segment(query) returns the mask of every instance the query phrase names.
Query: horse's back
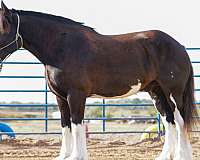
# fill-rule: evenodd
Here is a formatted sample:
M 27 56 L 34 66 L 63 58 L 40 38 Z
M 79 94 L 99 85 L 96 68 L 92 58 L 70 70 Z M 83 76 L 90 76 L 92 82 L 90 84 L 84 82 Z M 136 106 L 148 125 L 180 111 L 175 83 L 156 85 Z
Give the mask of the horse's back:
M 96 80 L 93 81 L 97 82 L 101 80 L 99 84 L 94 84 L 97 86 L 105 80 L 106 85 L 104 83 L 103 86 L 109 86 L 114 83 L 113 81 L 117 82 L 116 84 L 130 85 L 131 83 L 136 82 L 139 78 L 143 83 L 142 88 L 155 79 L 155 78 L 168 80 L 171 81 L 173 75 L 177 80 L 188 79 L 183 77 L 190 72 L 190 61 L 185 49 L 182 45 L 173 38 L 167 34 L 161 31 L 157 30 L 151 30 L 149 31 L 138 32 L 119 35 L 113 35 L 105 36 L 106 41 L 104 41 L 104 37 L 101 38 L 100 46 L 101 50 L 96 49 L 98 50 L 94 55 L 95 59 L 93 59 L 95 63 L 93 67 L 94 73 L 99 73 Z

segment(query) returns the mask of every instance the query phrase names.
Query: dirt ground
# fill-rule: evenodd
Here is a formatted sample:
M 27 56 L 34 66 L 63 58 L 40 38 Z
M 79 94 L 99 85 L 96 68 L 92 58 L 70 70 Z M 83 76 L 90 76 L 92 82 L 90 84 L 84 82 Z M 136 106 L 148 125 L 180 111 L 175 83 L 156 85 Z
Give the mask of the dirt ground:
M 107 136 L 103 138 L 98 136 L 94 136 L 88 139 L 87 145 L 88 149 L 89 156 L 89 160 L 153 160 L 161 151 L 163 143 L 159 140 L 150 140 L 143 142 L 136 142 L 131 141 L 136 137 L 132 135 L 120 135 L 122 136 L 110 135 L 112 136 Z M 18 138 L 12 140 L 10 139 L 6 139 L 0 142 L 0 160 L 51 160 L 58 155 L 60 146 L 60 141 L 52 138 L 37 140 L 39 139 L 25 138 Z M 200 137 L 193 137 L 191 141 L 193 148 L 193 160 L 200 160 Z

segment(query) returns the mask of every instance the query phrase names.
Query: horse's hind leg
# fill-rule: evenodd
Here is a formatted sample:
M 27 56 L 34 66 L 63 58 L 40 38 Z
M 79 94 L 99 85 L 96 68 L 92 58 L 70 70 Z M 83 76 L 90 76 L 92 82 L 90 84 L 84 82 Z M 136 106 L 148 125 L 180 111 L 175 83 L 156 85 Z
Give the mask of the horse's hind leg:
M 86 137 L 85 128 L 83 124 L 84 112 L 85 108 L 86 96 L 85 92 L 76 89 L 72 89 L 68 91 L 67 101 L 68 100 L 70 110 L 72 119 L 72 127 L 73 145 L 73 149 L 71 154 L 69 158 L 65 159 L 68 160 L 86 160 L 88 159 L 87 152 L 86 141 Z
M 192 160 L 192 149 L 188 136 L 187 131 L 184 127 L 184 121 L 182 115 L 180 113 L 180 108 L 181 110 L 183 106 L 183 100 L 181 95 L 175 96 L 173 96 L 177 98 L 173 98 L 173 97 L 172 93 L 170 96 L 170 100 L 174 103 L 175 107 L 174 115 L 176 127 L 177 133 L 177 138 L 178 138 L 176 151 L 175 153 L 174 160 Z
M 62 143 L 60 151 L 59 157 L 56 158 L 56 160 L 63 160 L 71 155 L 73 144 L 71 130 L 70 112 L 69 106 L 67 101 L 66 100 L 61 98 L 57 96 L 58 97 L 56 97 L 60 112 L 61 116 L 62 135 Z
M 165 127 L 166 132 L 165 133 L 165 140 L 163 148 L 161 153 L 159 157 L 156 158 L 156 160 L 171 160 L 171 159 L 174 155 L 175 146 L 176 142 L 176 131 L 174 121 L 173 111 L 171 109 L 170 105 L 169 105 L 165 96 L 162 90 L 158 85 L 155 90 L 151 91 L 150 94 L 154 101 L 155 99 L 155 105 L 158 111 L 160 112 L 163 123 Z
M 189 106 L 185 106 L 183 96 L 184 91 L 184 87 L 178 86 L 177 84 L 177 89 L 172 91 L 171 91 L 165 87 L 166 85 L 166 84 L 164 85 L 160 85 L 171 110 L 173 115 L 177 133 L 176 132 L 177 137 L 176 138 L 175 151 L 174 160 L 191 160 L 192 158 L 192 151 L 190 143 L 187 135 L 187 131 L 184 124 L 185 123 L 181 114 L 181 113 L 184 114 L 183 109 L 184 111 L 184 107 L 188 107 Z M 168 120 L 167 117 L 166 120 Z M 186 112 L 185 114 L 187 114 Z

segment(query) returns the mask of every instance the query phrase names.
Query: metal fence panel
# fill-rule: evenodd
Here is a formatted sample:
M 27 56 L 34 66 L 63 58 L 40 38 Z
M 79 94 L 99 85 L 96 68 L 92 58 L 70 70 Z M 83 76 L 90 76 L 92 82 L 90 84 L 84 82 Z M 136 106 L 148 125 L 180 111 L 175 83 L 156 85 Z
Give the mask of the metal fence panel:
M 85 118 L 85 120 L 97 120 L 102 121 L 102 131 L 100 132 L 89 132 L 89 134 L 111 134 L 118 133 L 116 134 L 125 133 L 158 133 L 158 135 L 162 135 L 161 126 L 161 119 L 159 114 L 155 117 L 146 117 L 148 116 L 142 117 L 136 117 L 126 118 L 122 117 L 114 118 L 110 118 L 106 117 L 106 108 L 115 106 L 116 107 L 138 107 L 145 106 L 143 107 L 154 106 L 151 104 L 106 104 L 104 99 L 102 99 L 102 104 L 86 104 L 87 107 L 98 107 L 96 106 L 102 107 L 102 117 L 90 118 Z M 44 104 L 0 104 L 0 108 L 3 107 L 44 107 L 45 114 L 44 118 L 0 118 L 0 121 L 31 121 L 36 120 L 41 121 L 41 120 L 45 122 L 44 125 L 44 132 L 37 132 L 33 133 L 27 132 L 16 132 L 16 134 L 28 135 L 31 134 L 60 134 L 60 132 L 49 132 L 48 127 L 48 122 L 51 121 L 56 121 L 61 119 L 57 119 L 49 118 L 48 111 L 50 106 L 51 107 L 56 106 L 48 103 L 48 92 L 50 92 L 48 88 L 46 82 L 44 85 L 44 89 L 34 90 L 0 90 L 1 93 L 7 92 L 11 93 L 12 92 L 19 92 L 28 93 L 38 92 L 45 93 L 44 96 Z M 113 132 L 108 132 L 106 129 L 106 121 L 111 120 L 149 120 L 152 119 L 157 121 L 158 128 L 157 132 L 136 131 L 127 131 L 119 132 L 121 131 Z M 44 75 L 32 76 L 6 76 L 0 75 L 0 79 L 16 79 L 14 78 L 21 79 L 45 79 Z M 6 64 L 11 64 L 24 65 L 35 64 L 33 65 L 42 64 L 39 62 L 3 62 Z M 200 51 L 200 48 L 187 48 L 188 51 Z M 192 64 L 200 64 L 200 61 L 192 61 Z M 194 77 L 199 79 L 200 75 L 196 74 Z M 195 92 L 199 92 L 200 88 L 195 88 Z M 196 104 L 200 105 L 200 103 L 196 101 Z M 199 131 L 194 131 L 197 132 Z M 6 133 L 1 133 L 4 134 Z

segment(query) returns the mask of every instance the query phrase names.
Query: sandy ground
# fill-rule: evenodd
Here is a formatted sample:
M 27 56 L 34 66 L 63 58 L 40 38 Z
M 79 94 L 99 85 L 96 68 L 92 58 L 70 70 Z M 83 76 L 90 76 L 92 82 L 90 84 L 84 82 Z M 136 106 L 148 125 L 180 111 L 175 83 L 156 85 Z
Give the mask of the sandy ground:
M 115 136 L 107 136 L 104 138 L 96 136 L 89 138 L 87 143 L 89 158 L 89 160 L 153 160 L 161 151 L 163 145 L 162 141 L 149 140 L 145 142 L 134 142 L 132 141 L 135 137 L 131 135 L 127 135 Z M 60 145 L 60 141 L 51 138 L 38 140 L 39 139 L 25 138 L 19 138 L 14 140 L 6 139 L 0 142 L 0 160 L 50 160 L 57 156 L 59 152 Z M 200 137 L 195 137 L 191 140 L 193 148 L 193 160 L 200 160 Z

